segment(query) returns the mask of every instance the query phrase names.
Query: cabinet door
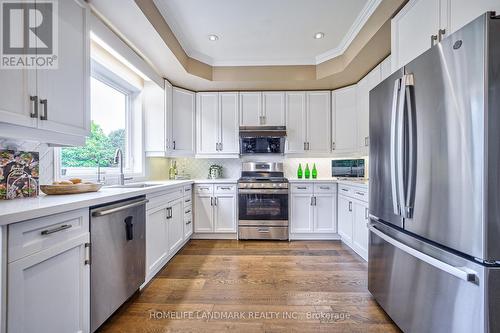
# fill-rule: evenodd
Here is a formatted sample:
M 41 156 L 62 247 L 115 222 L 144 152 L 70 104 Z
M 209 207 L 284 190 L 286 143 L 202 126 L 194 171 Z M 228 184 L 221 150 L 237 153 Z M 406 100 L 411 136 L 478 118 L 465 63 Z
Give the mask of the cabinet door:
M 263 112 L 262 110 L 263 120 L 263 125 L 270 126 L 285 126 L 285 96 L 284 92 L 263 92 L 262 94 Z
M 188 216 L 190 217 L 184 219 L 184 240 L 185 240 L 189 239 L 193 232 L 193 222 L 192 215 Z
M 168 246 L 168 235 L 167 214 L 166 207 L 161 207 L 153 209 L 147 211 L 146 222 L 146 272 L 147 276 L 155 272 L 159 266 L 168 255 L 169 251 Z
M 176 252 L 182 243 L 184 238 L 184 215 L 182 199 L 178 199 L 169 203 L 170 211 L 171 209 L 170 215 L 171 215 L 167 222 L 168 226 L 168 246 L 170 254 Z
M 440 9 L 442 1 L 447 0 L 411 0 L 403 8 L 392 20 L 391 25 L 391 46 L 393 71 L 399 69 L 431 47 L 431 36 L 436 35 L 440 27 Z
M 173 89 L 173 117 L 172 126 L 173 139 L 172 148 L 172 155 L 180 156 L 193 155 L 195 150 L 195 142 L 194 138 L 195 124 L 195 93 L 175 87 Z
M 287 146 L 286 144 L 287 153 L 302 153 L 304 152 L 306 137 L 306 96 L 305 92 L 287 92 L 285 96 L 286 100 L 286 117 L 287 139 Z
M 311 153 L 329 153 L 331 148 L 331 105 L 330 103 L 331 95 L 330 91 L 319 91 L 315 92 L 308 92 L 306 100 L 307 104 L 307 151 Z
M 214 154 L 218 152 L 217 147 L 219 140 L 219 93 L 197 93 L 197 112 L 196 116 L 197 120 L 196 136 L 197 140 L 197 154 Z
M 296 193 L 291 195 L 291 208 L 290 229 L 292 233 L 313 233 L 313 213 L 312 198 L 312 194 L 304 193 Z
M 239 94 L 240 98 L 240 126 L 252 126 L 263 125 L 262 110 L 262 92 L 242 92 Z
M 215 232 L 236 232 L 236 222 L 237 218 L 236 213 L 236 194 L 218 194 L 215 198 L 215 209 L 214 211 L 215 215 L 214 219 L 215 225 Z
M 35 109 L 38 105 L 36 101 L 31 101 L 30 98 L 36 95 L 36 70 L 10 69 L 0 69 L 0 98 L 0 122 L 24 126 L 33 127 L 37 127 L 37 117 L 34 115 Z
M 447 35 L 456 31 L 471 21 L 488 11 L 495 11 L 500 14 L 500 1 L 496 0 L 482 0 L 478 1 L 462 0 L 448 0 L 448 6 L 449 4 L 446 26 L 449 31 L 446 32 Z M 443 23 L 441 27 L 445 27 Z
M 352 202 L 349 198 L 339 195 L 338 198 L 338 232 L 344 242 L 350 245 L 352 244 L 353 225 Z
M 387 78 L 392 74 L 391 60 L 391 56 L 388 56 L 387 58 L 383 60 L 380 64 L 380 77 L 381 75 L 380 82 L 381 82 L 385 80 Z
M 220 136 L 219 141 L 221 144 L 221 153 L 226 154 L 239 154 L 239 148 L 239 94 L 236 92 L 225 92 L 219 93 L 220 121 Z
M 212 195 L 203 195 L 197 194 L 196 196 L 195 194 L 194 209 L 195 214 L 194 219 L 195 224 L 194 229 L 196 233 L 205 233 L 214 231 L 214 226 L 213 219 L 214 221 L 213 212 L 213 205 L 212 207 L 213 200 Z
M 369 94 L 370 90 L 374 88 L 380 81 L 380 66 L 377 66 L 360 81 L 357 85 L 356 91 L 357 115 L 357 136 L 358 148 L 366 149 L 369 145 Z
M 165 127 L 166 149 L 166 154 L 169 155 L 173 150 L 173 87 L 171 83 L 165 80 Z
M 357 201 L 353 201 L 353 232 L 353 249 L 362 257 L 367 261 L 368 247 L 368 236 L 369 234 L 367 226 L 368 220 L 368 208 L 367 204 Z
M 43 251 L 41 251 L 8 264 L 7 307 L 7 333 L 33 332 L 75 333 L 89 332 L 90 316 L 90 266 L 85 264 L 85 243 L 89 242 L 89 234 L 88 234 L 60 243 Z M 47 305 L 50 299 L 50 306 Z
M 324 233 L 334 233 L 337 231 L 336 224 L 337 217 L 336 200 L 336 194 L 315 194 L 314 221 L 314 231 Z
M 334 100 L 333 114 L 332 131 L 333 137 L 332 148 L 335 153 L 353 152 L 357 150 L 357 132 L 356 119 L 357 121 L 356 112 L 356 86 L 352 86 L 341 89 L 332 92 L 332 100 Z
M 58 69 L 37 69 L 37 89 L 40 100 L 46 100 L 46 105 L 39 104 L 39 119 L 46 118 L 46 120 L 39 120 L 37 127 L 61 133 L 80 136 L 88 136 L 90 129 L 90 59 L 89 50 L 90 46 L 89 31 L 89 10 L 84 1 L 80 0 L 58 1 Z
M 158 86 L 154 81 L 144 81 L 143 96 L 143 101 L 145 125 L 145 149 L 147 156 L 164 156 L 166 149 L 166 145 L 167 141 L 166 136 L 166 131 L 165 88 Z

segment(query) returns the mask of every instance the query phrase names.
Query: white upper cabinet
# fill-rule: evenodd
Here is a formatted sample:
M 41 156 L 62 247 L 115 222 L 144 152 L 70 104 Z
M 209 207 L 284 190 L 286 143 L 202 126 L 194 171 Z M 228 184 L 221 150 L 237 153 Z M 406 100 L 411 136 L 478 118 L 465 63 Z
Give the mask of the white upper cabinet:
M 286 153 L 302 153 L 305 151 L 306 133 L 306 92 L 287 92 L 285 96 L 286 100 L 286 111 L 287 113 L 286 118 L 287 138 Z
M 58 9 L 59 13 L 58 28 L 59 41 L 58 50 L 58 69 L 38 69 L 37 74 L 37 86 L 40 108 L 39 127 L 45 129 L 60 133 L 82 136 L 88 135 L 90 128 L 90 119 L 89 90 L 90 86 L 89 45 L 89 18 L 88 9 L 84 2 L 79 0 L 59 1 Z
M 214 154 L 218 152 L 219 148 L 219 93 L 197 93 L 197 129 L 196 133 L 197 139 L 197 154 Z
M 238 133 L 239 115 L 239 94 L 236 92 L 223 92 L 219 94 L 219 121 L 220 131 L 219 135 L 220 149 L 219 154 L 239 154 L 239 137 Z
M 240 92 L 240 126 L 254 126 L 263 125 L 262 114 L 262 92 Z
M 261 125 L 270 126 L 285 126 L 285 92 L 242 92 L 238 95 L 240 96 L 240 126 L 257 126 Z
M 403 8 L 393 19 L 391 25 L 392 40 L 391 45 L 393 71 L 397 70 L 431 47 L 435 41 L 434 36 L 437 40 L 437 36 L 441 23 L 440 10 L 445 0 L 410 0 Z
M 332 110 L 332 149 L 334 153 L 351 153 L 357 151 L 357 127 L 356 104 L 356 86 L 354 85 L 348 87 L 336 90 L 332 92 L 332 101 L 333 105 Z
M 6 128 L 1 129 L 4 135 L 9 136 L 36 140 L 44 142 L 65 145 L 76 145 L 83 144 L 90 130 L 90 68 L 89 9 L 85 2 L 80 0 L 59 1 L 58 10 L 58 38 L 57 57 L 58 65 L 57 69 L 45 69 L 38 67 L 34 69 L 18 69 L 0 70 L 0 125 L 10 124 L 45 130 L 42 140 L 39 132 L 32 132 L 27 129 L 10 129 L 12 133 Z
M 178 156 L 189 156 L 194 155 L 195 149 L 195 93 L 181 88 L 173 87 L 173 94 L 172 139 L 173 137 L 172 146 L 172 151 L 171 155 Z
M 381 62 L 379 66 L 380 66 L 381 83 L 383 81 L 392 74 L 391 60 L 391 56 L 389 56 Z
M 377 66 L 360 81 L 358 83 L 356 87 L 356 92 L 357 124 L 358 128 L 357 133 L 357 137 L 358 147 L 361 151 L 366 153 L 369 145 L 369 93 L 381 80 L 380 66 Z
M 165 80 L 165 129 L 166 151 L 167 155 L 171 153 L 173 149 L 173 87 L 171 83 Z
M 462 0 L 410 0 L 396 16 L 392 19 L 392 43 L 391 47 L 392 57 L 392 65 L 393 71 L 403 66 L 431 47 L 434 44 L 462 27 L 482 14 L 488 11 L 500 11 L 500 1 L 496 0 L 482 0 L 478 1 Z
M 197 94 L 197 125 L 196 129 L 197 149 L 197 156 L 204 156 L 209 157 L 215 155 L 226 155 L 233 156 L 239 153 L 238 138 L 238 114 L 239 104 L 237 92 L 225 92 L 223 93 L 211 92 Z
M 306 149 L 308 153 L 321 154 L 330 152 L 331 148 L 331 95 L 330 91 L 316 91 L 312 92 L 307 92 L 306 97 L 307 123 L 307 134 Z
M 145 81 L 142 94 L 145 123 L 146 132 L 145 130 L 145 151 L 148 156 L 165 156 L 167 139 L 166 134 L 166 124 L 167 122 L 165 108 L 165 89 L 152 81 Z
M 262 92 L 262 103 L 263 103 L 261 123 L 262 125 L 271 126 L 285 126 L 285 92 Z

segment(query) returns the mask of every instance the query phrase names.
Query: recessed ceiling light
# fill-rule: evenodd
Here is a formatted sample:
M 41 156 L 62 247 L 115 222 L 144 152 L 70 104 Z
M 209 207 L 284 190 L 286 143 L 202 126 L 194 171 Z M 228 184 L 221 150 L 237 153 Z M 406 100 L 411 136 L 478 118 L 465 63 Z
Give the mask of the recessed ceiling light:
M 208 39 L 211 41 L 216 41 L 220 38 L 216 35 L 212 34 L 208 36 Z
M 314 37 L 315 39 L 319 39 L 323 38 L 325 34 L 322 32 L 319 32 L 315 33 Z

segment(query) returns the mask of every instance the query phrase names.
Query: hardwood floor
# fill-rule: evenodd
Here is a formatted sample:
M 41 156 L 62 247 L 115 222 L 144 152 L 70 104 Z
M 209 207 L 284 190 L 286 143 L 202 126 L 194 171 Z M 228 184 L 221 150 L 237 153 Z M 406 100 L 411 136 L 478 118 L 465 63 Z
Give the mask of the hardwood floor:
M 367 264 L 351 250 L 337 241 L 309 241 L 273 242 L 214 240 L 191 240 L 150 283 L 146 288 L 125 305 L 101 328 L 100 332 L 146 333 L 176 332 L 400 332 L 390 319 L 376 303 L 367 289 Z

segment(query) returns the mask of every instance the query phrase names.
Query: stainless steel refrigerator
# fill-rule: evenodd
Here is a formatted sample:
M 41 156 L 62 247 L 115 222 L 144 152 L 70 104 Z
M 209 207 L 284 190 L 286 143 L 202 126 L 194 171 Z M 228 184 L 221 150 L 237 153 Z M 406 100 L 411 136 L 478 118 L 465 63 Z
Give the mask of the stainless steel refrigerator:
M 370 219 L 368 288 L 378 302 L 401 329 L 406 332 L 500 332 L 500 18 L 491 13 L 486 13 L 451 35 L 393 74 L 370 92 L 370 192 L 369 203 Z

